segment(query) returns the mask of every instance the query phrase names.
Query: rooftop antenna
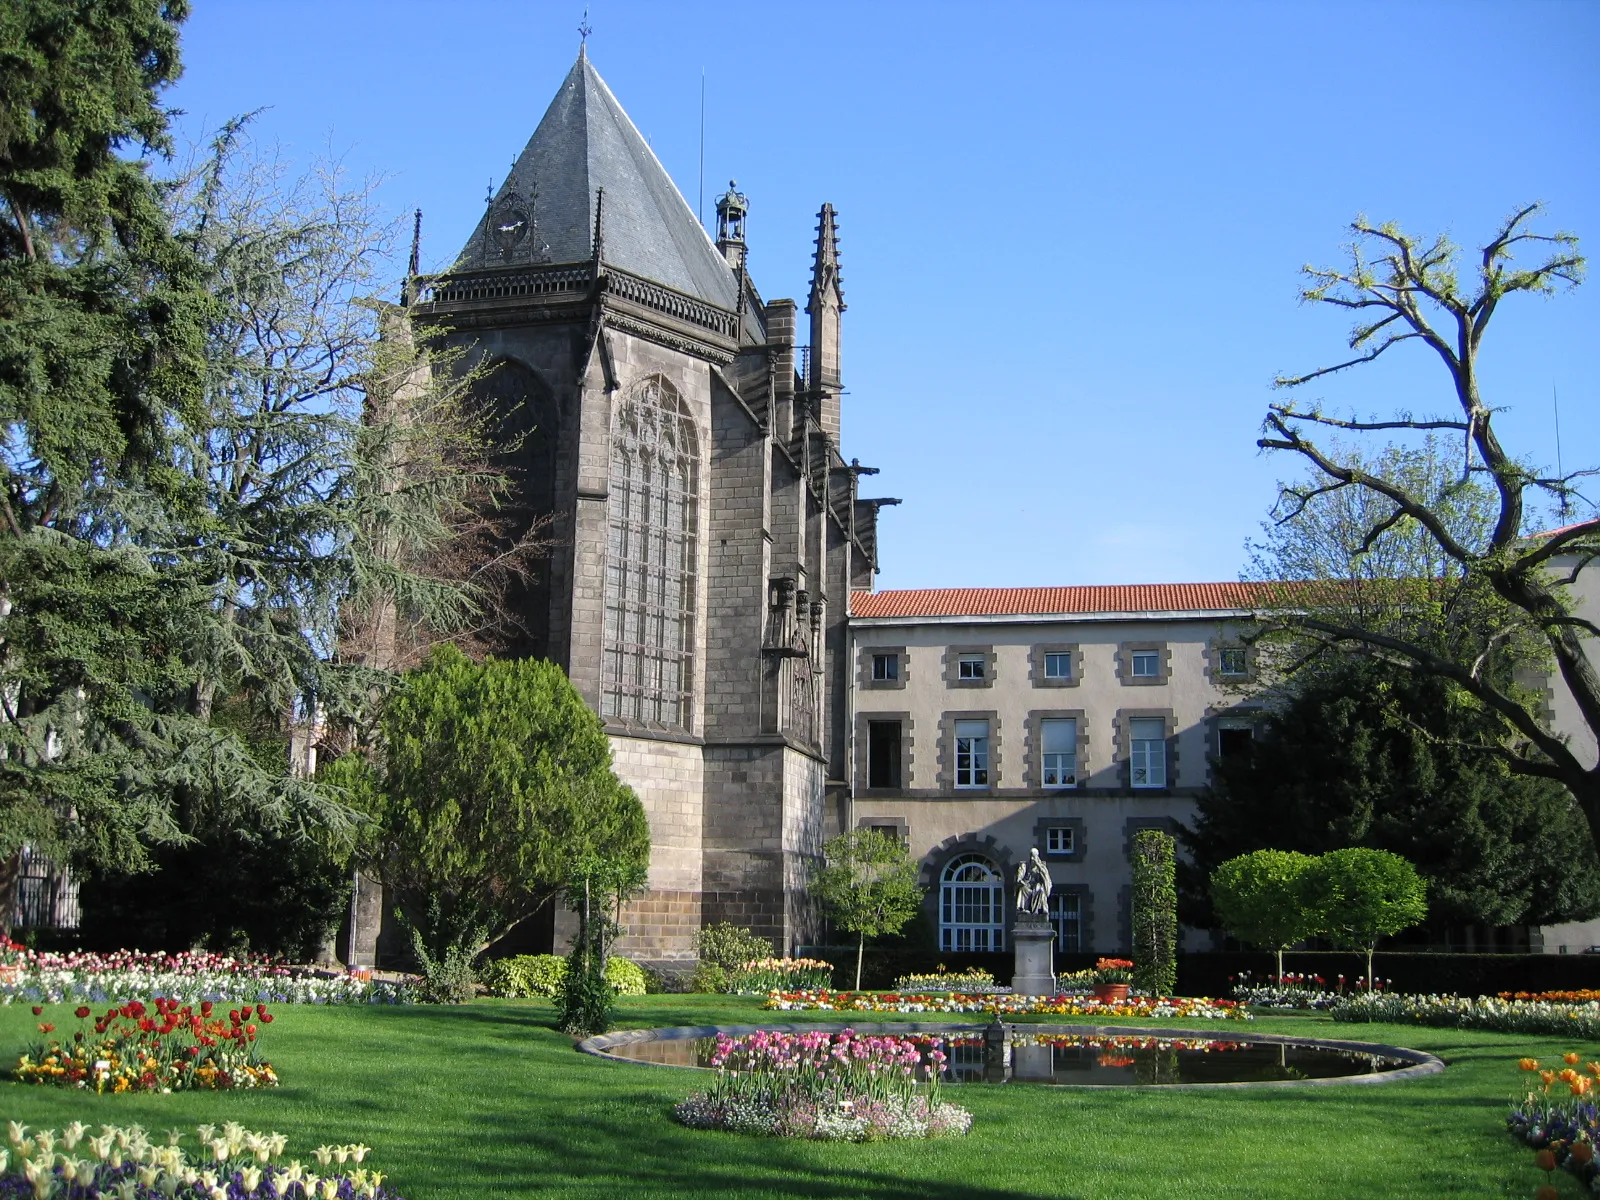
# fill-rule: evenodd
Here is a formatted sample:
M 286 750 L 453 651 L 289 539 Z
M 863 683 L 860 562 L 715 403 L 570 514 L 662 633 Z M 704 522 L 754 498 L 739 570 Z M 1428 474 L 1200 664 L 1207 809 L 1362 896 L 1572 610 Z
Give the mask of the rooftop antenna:
M 706 71 L 703 66 L 700 94 L 700 128 L 699 151 L 699 192 L 697 204 L 697 216 L 703 228 L 705 223 L 703 210 L 704 190 L 705 113 L 706 77 Z
M 1555 384 L 1552 383 L 1552 398 L 1555 427 L 1557 470 L 1557 478 L 1564 481 L 1564 472 L 1562 463 L 1558 392 Z M 1563 520 L 1570 514 L 1570 498 L 1563 481 L 1559 495 L 1559 510 Z

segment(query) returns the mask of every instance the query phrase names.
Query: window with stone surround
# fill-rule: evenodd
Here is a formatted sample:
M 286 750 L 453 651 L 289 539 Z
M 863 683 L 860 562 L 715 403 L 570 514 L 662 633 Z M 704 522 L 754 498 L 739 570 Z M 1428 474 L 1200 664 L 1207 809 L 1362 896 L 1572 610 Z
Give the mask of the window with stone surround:
M 872 679 L 877 682 L 898 681 L 900 673 L 900 657 L 898 653 L 889 652 L 887 653 L 873 653 L 872 658 Z
M 695 629 L 695 575 L 698 516 L 698 439 L 692 417 L 673 384 L 654 374 L 634 386 L 616 406 L 611 449 L 601 711 L 605 717 L 674 729 L 687 729 L 690 723 Z
M 1171 660 L 1171 651 L 1165 642 L 1122 642 L 1117 649 L 1118 672 L 1121 683 L 1125 686 L 1152 686 L 1165 684 L 1170 680 Z
M 990 728 L 988 720 L 956 720 L 954 724 L 955 758 L 955 788 L 989 788 Z
M 902 721 L 898 720 L 885 720 L 869 719 L 867 726 L 868 773 L 867 784 L 869 788 L 901 789 L 903 785 Z
M 1218 671 L 1222 677 L 1245 677 L 1248 673 L 1248 648 L 1240 647 L 1221 647 L 1218 652 Z
M 1074 787 L 1077 783 L 1077 770 L 1078 724 L 1074 718 L 1046 718 L 1039 722 L 1041 752 L 1041 786 L 1048 788 Z
M 952 688 L 988 688 L 994 685 L 996 674 L 997 656 L 992 645 L 958 645 L 946 647 L 943 656 L 943 679 L 946 686 Z
M 978 854 L 962 854 L 953 859 L 942 873 L 940 895 L 940 949 L 947 951 L 995 951 L 1004 949 L 1005 888 L 1002 876 L 990 860 Z
M 1079 952 L 1083 946 L 1083 897 L 1080 891 L 1057 888 L 1052 890 L 1049 899 L 1049 920 L 1056 933 L 1056 949 L 1069 954 Z
M 1128 721 L 1130 776 L 1130 786 L 1134 788 L 1165 788 L 1167 784 L 1166 739 L 1165 719 L 1158 717 L 1131 717 Z
M 1073 678 L 1072 661 L 1072 655 L 1068 652 L 1047 652 L 1044 656 L 1044 675 L 1047 680 L 1067 680 Z
M 1084 860 L 1086 828 L 1085 820 L 1080 817 L 1043 817 L 1036 822 L 1034 828 L 1034 843 L 1047 860 L 1075 862 Z

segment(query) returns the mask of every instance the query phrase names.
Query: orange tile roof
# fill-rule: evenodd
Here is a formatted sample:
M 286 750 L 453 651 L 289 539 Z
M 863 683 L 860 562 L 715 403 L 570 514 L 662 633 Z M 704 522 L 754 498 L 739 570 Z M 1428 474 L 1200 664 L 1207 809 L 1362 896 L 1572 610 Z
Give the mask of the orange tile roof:
M 905 617 L 998 616 L 1145 612 L 1211 611 L 1249 609 L 1270 601 L 1271 584 L 1235 582 L 1210 583 L 1051 587 L 918 589 L 852 593 L 851 615 L 862 618 Z

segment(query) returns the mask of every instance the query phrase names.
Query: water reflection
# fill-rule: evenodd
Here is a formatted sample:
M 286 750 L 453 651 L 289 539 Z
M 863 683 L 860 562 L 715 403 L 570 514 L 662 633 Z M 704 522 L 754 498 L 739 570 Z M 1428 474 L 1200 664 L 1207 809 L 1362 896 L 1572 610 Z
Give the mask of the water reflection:
M 1406 1061 L 1314 1044 L 1263 1042 L 1215 1038 L 1168 1038 L 1047 1033 L 1014 1028 L 1002 1048 L 998 1043 L 986 1051 L 984 1034 L 916 1035 L 931 1050 L 940 1045 L 949 1057 L 940 1078 L 953 1085 L 1004 1082 L 1091 1086 L 1130 1086 L 1287 1081 L 1373 1074 L 1406 1067 Z M 683 1067 L 709 1068 L 716 1042 L 713 1038 L 678 1038 L 640 1041 L 612 1047 L 606 1052 L 631 1061 Z

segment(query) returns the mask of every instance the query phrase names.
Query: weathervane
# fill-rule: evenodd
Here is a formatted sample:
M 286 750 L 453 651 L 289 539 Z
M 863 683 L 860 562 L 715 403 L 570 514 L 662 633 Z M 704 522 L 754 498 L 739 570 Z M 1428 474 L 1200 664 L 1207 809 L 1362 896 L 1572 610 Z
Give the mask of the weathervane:
M 581 41 L 581 45 L 586 45 L 587 38 L 592 31 L 589 21 L 589 6 L 586 4 L 583 16 L 577 30 L 580 34 Z

